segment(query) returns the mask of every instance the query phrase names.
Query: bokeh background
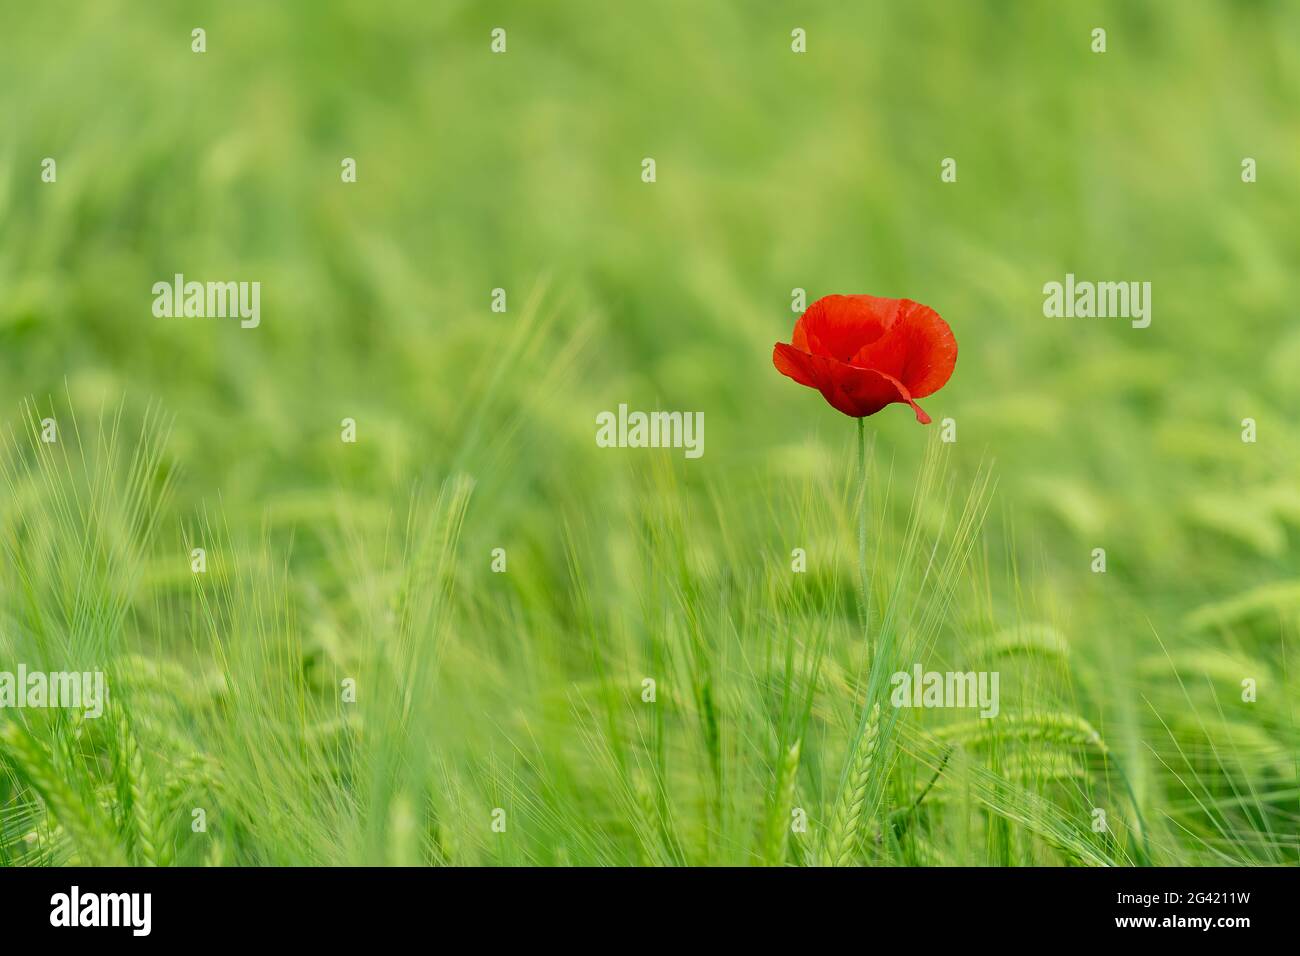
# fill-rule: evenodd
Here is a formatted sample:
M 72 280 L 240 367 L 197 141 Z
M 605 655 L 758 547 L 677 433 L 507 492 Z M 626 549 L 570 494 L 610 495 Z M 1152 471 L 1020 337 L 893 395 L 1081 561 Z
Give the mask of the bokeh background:
M 557 771 L 591 707 L 573 696 L 592 680 L 637 690 L 650 660 L 710 660 L 709 675 L 751 675 L 761 647 L 809 638 L 808 619 L 823 622 L 846 679 L 825 705 L 851 741 L 861 700 L 853 608 L 852 423 L 771 368 L 771 345 L 790 336 L 792 289 L 914 297 L 944 315 L 961 345 L 955 377 L 925 408 L 957 423 L 958 441 L 943 445 L 899 406 L 871 418 L 874 586 L 887 601 L 916 491 L 941 469 L 932 504 L 996 483 L 971 568 L 955 569 L 941 610 L 925 613 L 928 661 L 969 668 L 973 641 L 1044 627 L 1070 651 L 1048 674 L 1004 684 L 1005 708 L 1047 705 L 1086 718 L 1128 762 L 1124 790 L 1146 809 L 1150 838 L 1097 849 L 1110 862 L 1294 862 L 1298 851 L 1293 639 L 1300 614 L 1299 328 L 1294 321 L 1300 241 L 1300 5 L 1284 2 L 596 3 L 364 2 L 2 3 L 0 23 L 0 409 L 21 446 L 25 398 L 94 445 L 98 422 L 120 417 L 119 457 L 160 436 L 155 533 L 101 581 L 124 618 L 93 646 L 224 680 L 238 654 L 214 651 L 191 587 L 188 547 L 220 532 L 278 569 L 280 624 L 260 630 L 263 665 L 280 631 L 292 634 L 307 691 L 328 714 L 327 688 L 382 642 L 345 596 L 358 588 L 385 614 L 395 579 L 382 566 L 414 488 L 444 492 L 435 513 L 457 515 L 437 662 L 417 783 L 338 773 L 328 794 L 277 815 L 252 796 L 229 796 L 222 863 L 384 860 L 395 839 L 374 820 L 432 822 L 425 862 L 753 862 L 748 818 L 723 800 L 693 823 L 671 780 L 697 759 L 721 775 L 717 738 L 675 761 L 673 730 L 620 737 L 646 744 L 649 785 L 612 743 L 604 810 L 574 809 L 575 792 L 601 802 L 582 761 Z M 619 405 L 705 412 L 705 455 L 596 448 L 595 414 Z M 991 828 L 963 842 L 930 820 L 927 841 L 882 851 L 894 862 L 1078 862 L 1084 851 Z M 151 285 L 180 271 L 189 279 L 262 282 L 262 324 L 153 317 Z M 1154 321 L 1044 318 L 1042 285 L 1070 272 L 1081 279 L 1150 281 Z M 435 792 L 476 821 L 504 786 L 534 823 L 531 842 L 508 852 L 422 808 Z M 253 711 L 215 731 L 179 702 L 180 716 L 151 712 L 220 764 L 220 745 L 275 734 Z M 1088 766 L 1063 796 L 1036 774 L 1031 787 L 1086 831 L 1097 780 Z M 53 646 L 11 594 L 8 655 Z M 799 770 L 798 793 L 810 805 L 843 776 L 833 747 L 821 767 Z M 656 643 L 694 612 L 721 643 L 665 650 Z M 304 768 L 247 766 L 244 787 L 275 773 L 286 793 L 318 784 Z M 789 550 L 806 547 L 816 590 L 790 604 Z M 19 495 L 2 507 L 15 555 L 36 518 Z M 789 733 L 742 730 L 732 744 L 788 753 Z M 41 813 L 11 780 L 12 840 Z M 54 618 L 72 614 L 67 570 L 49 585 Z M 710 710 L 696 670 L 686 711 Z M 766 772 L 755 764 L 745 784 L 759 806 Z M 956 519 L 926 519 L 937 541 L 950 540 Z M 508 550 L 509 573 L 488 571 L 493 547 Z M 51 863 L 78 851 L 41 837 Z M 57 159 L 58 183 L 40 182 L 42 158 Z M 507 53 L 490 53 L 492 28 L 507 29 Z M 358 443 L 340 442 L 342 418 L 357 420 Z M 358 182 L 340 182 L 342 158 L 356 158 Z M 1258 703 L 1239 700 L 1245 677 L 1259 681 Z M 207 53 L 190 52 L 192 28 L 206 29 Z M 648 557 L 659 546 L 677 556 L 676 571 Z M 957 159 L 957 182 L 940 182 L 943 158 Z M 1107 574 L 1089 570 L 1096 547 L 1107 549 Z M 807 30 L 807 53 L 791 52 L 793 28 Z M 657 182 L 641 182 L 642 158 L 656 159 Z M 1258 422 L 1258 442 L 1242 443 L 1242 419 Z M 1258 182 L 1242 183 L 1243 158 L 1258 162 Z M 1107 52 L 1091 51 L 1093 28 L 1107 29 Z M 654 825 L 621 822 L 639 805 Z M 499 286 L 509 311 L 489 309 Z

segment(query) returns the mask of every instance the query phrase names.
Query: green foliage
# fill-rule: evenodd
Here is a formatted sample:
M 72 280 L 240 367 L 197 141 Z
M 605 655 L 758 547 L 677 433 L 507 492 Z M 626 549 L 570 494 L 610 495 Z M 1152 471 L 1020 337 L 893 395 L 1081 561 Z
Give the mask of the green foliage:
M 93 18 L 39 3 L 14 20 L 0 69 L 0 409 L 0 667 L 105 671 L 111 703 L 99 720 L 59 711 L 0 711 L 0 862 L 216 865 L 978 865 L 1295 864 L 1300 855 L 1293 638 L 1300 608 L 1299 499 L 1293 486 L 1300 335 L 1286 323 L 1298 296 L 1294 105 L 1300 13 L 1294 4 L 1022 4 L 924 2 L 784 7 L 662 0 L 606 11 L 590 4 L 522 4 L 491 14 L 464 3 L 203 5 L 188 14 L 112 2 Z M 893 407 L 869 420 L 865 595 L 859 596 L 854 425 L 770 368 L 770 344 L 790 333 L 792 289 L 911 296 L 938 309 L 962 346 L 955 379 L 923 405 L 960 425 L 952 445 Z M 1043 318 L 1041 287 L 1065 274 L 1153 282 L 1153 324 Z M 618 405 L 706 412 L 706 454 L 595 448 L 594 415 Z M 174 275 L 263 282 L 262 326 L 151 316 L 149 289 Z M 889 707 L 890 674 L 913 667 L 1001 672 L 1001 715 Z M 489 29 L 508 27 L 509 53 L 490 54 Z M 1110 31 L 1106 55 L 1087 49 L 1097 22 Z M 1240 182 L 1242 157 L 1259 160 L 1259 182 Z M 38 181 L 44 156 L 58 159 L 58 183 Z M 808 54 L 789 51 L 793 26 L 808 30 Z M 189 30 L 202 24 L 209 52 L 190 53 Z M 357 183 L 339 182 L 342 157 L 358 159 Z M 642 157 L 657 158 L 658 182 L 639 181 Z M 59 442 L 39 441 L 44 417 L 58 419 Z M 958 182 L 939 182 L 945 156 L 958 159 Z M 343 417 L 357 420 L 358 442 L 338 440 Z M 489 310 L 494 287 L 508 289 L 508 312 Z M 1258 420 L 1258 442 L 1240 441 L 1244 417 Z

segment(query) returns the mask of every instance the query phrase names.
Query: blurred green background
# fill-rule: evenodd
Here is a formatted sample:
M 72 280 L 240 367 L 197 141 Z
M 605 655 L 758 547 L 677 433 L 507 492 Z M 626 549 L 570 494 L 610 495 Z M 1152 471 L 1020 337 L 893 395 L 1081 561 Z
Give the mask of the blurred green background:
M 462 617 L 456 635 L 496 664 L 503 694 L 532 653 L 502 623 L 527 619 L 561 658 L 580 603 L 571 571 L 591 566 L 590 588 L 635 618 L 619 556 L 636 534 L 622 516 L 668 487 L 681 508 L 709 512 L 680 526 L 688 567 L 745 578 L 807 546 L 813 571 L 852 580 L 850 511 L 822 519 L 827 539 L 805 541 L 808 519 L 791 504 L 805 487 L 818 508 L 849 474 L 853 424 L 771 368 L 771 344 L 790 337 L 792 289 L 916 298 L 946 317 L 961 346 L 954 379 L 922 406 L 957 423 L 958 441 L 936 451 L 959 490 L 989 467 L 998 487 L 979 553 L 988 570 L 953 612 L 995 628 L 1013 619 L 1051 620 L 1102 676 L 1086 714 L 1096 725 L 1149 718 L 1146 667 L 1173 648 L 1221 711 L 1237 698 L 1236 675 L 1258 668 L 1267 720 L 1247 711 L 1294 821 L 1295 741 L 1285 650 L 1300 617 L 1299 328 L 1293 319 L 1300 251 L 1300 5 L 1286 2 L 1022 2 L 736 3 L 230 2 L 160 5 L 0 2 L 0 406 L 15 429 L 22 399 L 81 427 L 118 408 L 134 424 L 154 402 L 172 422 L 165 453 L 175 481 L 142 573 L 146 589 L 188 577 L 181 544 L 204 513 L 238 537 L 283 542 L 300 630 L 319 633 L 332 597 L 325 525 L 339 517 L 378 535 L 417 483 L 431 489 L 456 473 L 475 482 L 459 545 L 478 611 Z M 705 412 L 705 455 L 596 448 L 594 415 L 619 405 Z M 880 514 L 903 522 L 925 448 L 937 439 L 899 405 L 869 420 Z M 261 281 L 262 324 L 153 317 L 151 285 L 180 271 L 189 279 Z M 1153 322 L 1044 318 L 1042 285 L 1065 276 L 1153 284 Z M 165 650 L 175 636 L 143 614 L 130 646 Z M 1296 857 L 1293 835 L 1259 837 L 1256 858 Z M 1208 825 L 1196 851 L 1252 838 Z M 512 572 L 490 577 L 487 554 L 506 547 Z M 953 625 L 948 659 L 962 665 L 963 625 Z M 339 441 L 342 418 L 357 420 L 358 443 Z M 489 51 L 492 28 L 507 29 L 507 53 Z M 1203 655 L 1230 661 L 1214 686 Z M 342 158 L 356 158 L 358 182 L 340 182 Z M 57 183 L 40 182 L 42 158 L 57 160 Z M 192 28 L 206 29 L 207 53 L 190 52 Z M 1096 547 L 1107 549 L 1107 574 L 1088 570 Z M 791 29 L 807 30 L 807 53 L 791 52 Z M 957 159 L 957 182 L 939 181 L 944 157 Z M 1257 160 L 1258 182 L 1242 183 L 1242 158 Z M 1258 421 L 1258 443 L 1241 442 L 1245 417 Z M 657 182 L 641 182 L 642 158 L 657 160 Z M 1107 52 L 1091 52 L 1093 28 L 1107 29 Z M 489 309 L 495 287 L 508 293 L 504 315 Z

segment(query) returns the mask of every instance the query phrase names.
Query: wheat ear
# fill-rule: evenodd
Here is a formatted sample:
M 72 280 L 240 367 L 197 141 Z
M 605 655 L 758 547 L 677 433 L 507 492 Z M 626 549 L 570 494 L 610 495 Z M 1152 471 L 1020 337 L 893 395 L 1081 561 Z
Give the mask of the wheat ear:
M 866 807 L 866 800 L 871 768 L 878 743 L 880 707 L 877 703 L 872 709 L 857 748 L 851 769 L 835 808 L 823 853 L 822 862 L 824 866 L 847 866 L 851 861 L 853 849 Z

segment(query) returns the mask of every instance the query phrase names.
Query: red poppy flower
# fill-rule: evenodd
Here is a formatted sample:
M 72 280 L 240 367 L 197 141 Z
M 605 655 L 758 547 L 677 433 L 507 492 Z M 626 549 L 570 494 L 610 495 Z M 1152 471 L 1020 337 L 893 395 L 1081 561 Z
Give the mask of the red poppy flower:
M 929 424 L 931 419 L 915 401 L 939 390 L 949 379 L 955 366 L 958 345 L 949 326 L 933 309 L 907 299 L 892 299 L 863 295 L 830 295 L 815 301 L 796 322 L 790 344 L 777 343 L 772 358 L 778 371 L 805 386 L 818 389 L 829 404 L 846 415 L 858 418 L 868 416 L 895 402 L 909 403 L 921 424 Z

